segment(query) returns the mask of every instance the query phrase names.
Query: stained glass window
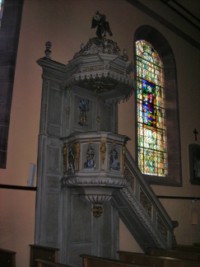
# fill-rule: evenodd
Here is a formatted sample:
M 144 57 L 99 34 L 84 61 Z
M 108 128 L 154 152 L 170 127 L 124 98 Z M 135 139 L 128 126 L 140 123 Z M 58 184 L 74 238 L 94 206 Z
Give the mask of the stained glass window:
M 1 21 L 3 12 L 3 8 L 4 0 L 0 0 L 0 27 L 1 25 Z
M 165 114 L 165 102 L 164 89 L 163 64 L 158 54 L 154 49 L 151 44 L 143 40 L 136 41 L 136 64 L 137 86 L 137 126 L 138 148 L 138 164 L 142 173 L 147 175 L 162 176 L 167 176 L 167 142 L 166 137 Z

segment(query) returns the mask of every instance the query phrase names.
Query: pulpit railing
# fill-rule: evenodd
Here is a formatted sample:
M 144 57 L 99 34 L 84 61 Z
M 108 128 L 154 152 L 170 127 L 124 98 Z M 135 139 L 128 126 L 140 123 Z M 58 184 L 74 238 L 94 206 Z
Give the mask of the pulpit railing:
M 130 221 L 137 217 L 136 225 L 139 225 L 141 230 L 141 236 L 143 231 L 144 238 L 143 242 L 141 241 L 144 250 L 148 250 L 148 247 L 173 248 L 176 244 L 173 232 L 174 228 L 174 224 L 173 222 L 149 185 L 145 180 L 136 163 L 128 150 L 126 148 L 125 157 L 124 172 L 124 176 L 127 181 L 127 186 L 123 188 L 119 191 L 114 194 L 114 200 L 115 204 L 119 207 L 119 214 L 121 214 L 122 219 L 126 217 L 125 221 L 127 222 L 129 217 Z M 135 234 L 134 225 L 128 222 L 126 225 L 131 226 L 129 230 L 134 232 L 133 235 Z

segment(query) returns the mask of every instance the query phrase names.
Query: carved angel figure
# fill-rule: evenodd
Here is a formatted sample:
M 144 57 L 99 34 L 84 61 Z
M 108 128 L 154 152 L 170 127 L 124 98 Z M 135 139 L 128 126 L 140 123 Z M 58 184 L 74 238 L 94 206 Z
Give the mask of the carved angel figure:
M 112 34 L 108 21 L 106 20 L 106 16 L 102 14 L 97 11 L 95 15 L 92 20 L 92 28 L 96 28 L 97 26 L 96 34 L 99 39 L 104 39 L 102 38 L 106 37 L 106 33 L 108 33 L 111 37 L 112 35 Z
M 95 168 L 95 151 L 93 147 L 91 146 L 93 145 L 89 145 L 87 150 L 86 157 L 86 162 L 84 164 L 84 168 Z
M 110 152 L 110 169 L 113 170 L 120 170 L 120 165 L 118 152 L 114 147 Z
M 79 104 L 80 115 L 79 118 L 79 124 L 82 126 L 86 126 L 87 124 L 87 113 L 89 110 L 89 100 L 87 99 L 80 99 Z

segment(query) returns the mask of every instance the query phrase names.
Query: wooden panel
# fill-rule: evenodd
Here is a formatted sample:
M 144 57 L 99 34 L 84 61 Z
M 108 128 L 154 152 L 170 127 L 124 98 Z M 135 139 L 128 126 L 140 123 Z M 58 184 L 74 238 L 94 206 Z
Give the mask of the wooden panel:
M 192 246 L 188 245 L 178 245 L 176 248 L 176 250 L 181 251 L 185 251 L 183 252 L 188 251 L 190 251 L 198 253 L 200 253 L 200 246 L 194 246 L 190 245 Z
M 114 259 L 98 257 L 90 255 L 81 255 L 81 256 L 83 260 L 83 267 L 118 267 L 152 267 L 152 265 L 143 265 L 135 263 L 130 263 Z
M 0 266 L 3 267 L 15 267 L 16 265 L 15 256 L 16 252 L 8 250 L 2 249 L 0 247 Z
M 158 256 L 171 257 L 181 259 L 187 260 L 191 260 L 200 261 L 200 253 L 192 251 L 188 251 L 174 250 L 155 249 L 151 249 L 150 251 L 150 255 Z
M 35 260 L 36 264 L 37 262 L 37 267 L 71 267 L 71 266 L 59 263 L 57 263 L 45 260 L 39 259 Z
M 37 262 L 34 260 L 38 259 L 47 260 L 51 262 L 53 262 L 57 261 L 58 255 L 58 249 L 56 248 L 42 246 L 36 245 L 30 245 L 30 267 L 37 267 Z
M 200 265 L 198 261 L 190 260 L 185 260 L 169 257 L 165 257 L 153 256 L 142 253 L 128 252 L 122 251 L 117 252 L 119 253 L 120 260 L 127 261 L 125 262 L 130 262 L 140 264 L 145 264 L 156 267 L 199 267 Z

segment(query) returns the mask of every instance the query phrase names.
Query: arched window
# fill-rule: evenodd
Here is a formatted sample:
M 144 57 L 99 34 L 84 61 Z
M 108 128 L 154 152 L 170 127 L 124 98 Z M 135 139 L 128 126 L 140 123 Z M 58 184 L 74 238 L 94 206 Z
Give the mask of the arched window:
M 13 85 L 14 81 L 14 76 L 16 57 L 17 53 L 18 41 L 21 19 L 23 3 L 23 0 L 0 0 L 0 55 L 0 73 L 1 71 L 0 80 L 0 168 L 6 168 L 8 137 L 9 125 L 11 106 Z
M 136 152 L 138 165 L 146 180 L 151 183 L 157 184 L 181 186 L 181 171 L 180 148 L 179 128 L 178 109 L 178 100 L 176 76 L 176 68 L 173 53 L 166 39 L 155 29 L 149 26 L 142 26 L 136 31 L 134 43 L 135 45 L 136 87 L 136 122 L 137 127 L 136 142 Z
M 4 0 L 0 0 L 0 27 L 1 25 L 1 21 L 3 12 L 3 8 Z
M 138 164 L 140 169 L 143 174 L 161 176 L 167 176 L 167 145 L 166 136 L 165 113 L 164 88 L 163 65 L 159 56 L 151 44 L 144 40 L 138 40 L 136 43 L 136 58 L 137 80 L 137 125 L 138 147 Z

